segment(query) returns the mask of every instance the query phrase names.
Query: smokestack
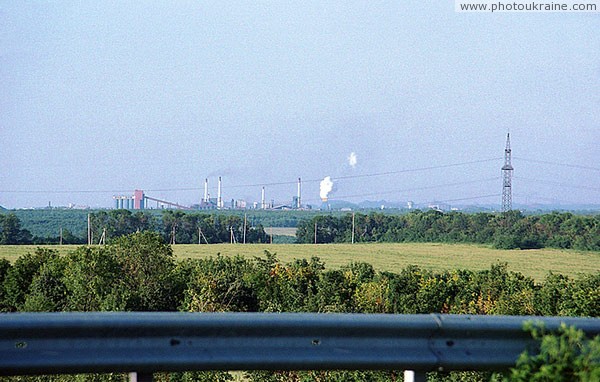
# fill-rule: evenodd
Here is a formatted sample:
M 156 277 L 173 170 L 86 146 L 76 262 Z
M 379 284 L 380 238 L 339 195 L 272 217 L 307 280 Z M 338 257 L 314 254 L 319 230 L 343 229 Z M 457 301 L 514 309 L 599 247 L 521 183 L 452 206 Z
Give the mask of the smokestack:
M 266 208 L 265 197 L 265 188 L 263 185 L 261 195 L 261 209 L 265 209 Z
M 204 192 L 204 196 L 203 201 L 206 205 L 209 202 L 208 197 L 208 178 L 205 178 Z
M 297 206 L 296 206 L 299 210 L 301 207 L 301 179 L 299 176 L 298 180 L 297 191 Z
M 222 208 L 223 206 L 222 202 L 221 185 L 221 178 L 219 175 L 218 182 L 217 201 L 217 208 Z

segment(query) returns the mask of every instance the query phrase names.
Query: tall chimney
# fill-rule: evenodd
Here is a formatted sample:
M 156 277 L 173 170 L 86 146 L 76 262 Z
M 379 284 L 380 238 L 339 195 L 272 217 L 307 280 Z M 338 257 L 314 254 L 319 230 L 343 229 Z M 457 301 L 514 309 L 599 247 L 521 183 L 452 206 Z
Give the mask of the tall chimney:
M 301 179 L 299 176 L 298 180 L 297 191 L 297 206 L 296 206 L 299 210 L 301 207 Z
M 208 178 L 205 178 L 204 193 L 203 203 L 208 204 L 209 200 L 208 199 Z
M 217 208 L 221 208 L 223 207 L 221 189 L 221 177 L 218 178 L 218 179 L 217 204 Z
M 265 188 L 263 185 L 261 195 L 261 209 L 265 209 L 266 208 L 265 197 Z

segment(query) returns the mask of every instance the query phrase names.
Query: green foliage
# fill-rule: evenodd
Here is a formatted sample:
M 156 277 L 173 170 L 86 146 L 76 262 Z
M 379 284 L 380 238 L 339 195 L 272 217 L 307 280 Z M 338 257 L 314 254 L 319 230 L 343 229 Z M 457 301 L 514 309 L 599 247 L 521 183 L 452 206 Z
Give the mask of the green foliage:
M 13 213 L 9 213 L 11 214 L 5 215 L 0 214 L 0 244 L 7 245 L 24 244 L 28 244 L 32 242 L 32 238 L 31 233 L 27 230 L 21 228 L 21 223 L 17 216 Z
M 8 311 L 8 306 L 6 306 L 6 294 L 4 285 L 3 285 L 11 265 L 9 261 L 5 259 L 0 259 L 0 312 Z
M 63 278 L 68 294 L 65 310 L 74 311 L 118 311 L 125 310 L 128 293 L 122 274 L 122 264 L 106 246 L 101 247 L 80 247 L 66 259 L 67 263 Z
M 120 267 L 120 274 L 123 285 L 121 297 L 124 301 L 124 309 L 135 311 L 176 311 L 182 295 L 174 273 L 175 265 L 171 247 L 165 244 L 159 235 L 153 232 L 143 232 L 121 237 L 108 247 L 109 254 L 115 258 Z
M 392 214 L 377 212 L 355 214 L 354 242 L 433 242 L 489 244 L 500 249 L 531 249 L 547 247 L 600 251 L 600 215 L 588 216 L 554 212 L 549 214 L 524 216 L 520 211 L 511 211 L 502 214 L 480 213 L 472 214 L 457 212 L 443 213 L 435 210 L 423 211 L 418 210 L 403 214 Z M 296 241 L 300 243 L 314 243 L 316 222 L 318 243 L 339 243 L 352 241 L 352 215 L 339 212 L 324 213 L 317 211 L 236 211 L 185 212 L 178 210 L 99 210 L 91 213 L 93 243 L 98 243 L 104 232 L 109 242 L 121 236 L 143 231 L 160 232 L 165 242 L 173 242 L 182 244 L 201 243 L 222 243 L 232 241 L 242 242 L 245 233 L 247 243 L 267 243 L 271 241 L 263 227 L 298 227 Z M 87 242 L 86 224 L 88 211 L 47 209 L 43 210 L 0 212 L 0 244 L 55 244 L 59 242 L 59 231 L 62 230 L 62 243 L 67 244 L 82 244 Z M 274 237 L 276 242 L 293 240 L 285 237 Z M 244 217 L 247 222 L 244 233 Z
M 600 316 L 600 272 L 572 278 L 551 273 L 539 284 L 517 272 L 509 271 L 506 264 L 496 264 L 483 271 L 457 270 L 435 272 L 410 265 L 397 273 L 376 271 L 371 264 L 359 262 L 352 263 L 339 269 L 327 270 L 320 258 L 300 259 L 285 263 L 266 250 L 264 256 L 250 260 L 239 257 L 216 256 L 210 259 L 175 261 L 171 248 L 157 232 L 141 232 L 124 236 L 105 246 L 82 247 L 61 258 L 55 251 L 39 249 L 18 259 L 12 266 L 7 262 L 0 262 L 0 305 L 6 311 L 60 311 L 143 310 L 305 312 L 412 313 L 459 313 L 484 314 Z M 598 377 L 598 338 L 588 343 L 577 333 L 565 329 L 561 334 L 565 339 L 542 341 L 542 356 L 534 355 L 519 364 L 513 376 L 526 380 L 537 373 L 544 376 L 562 373 L 588 382 Z M 384 381 L 402 378 L 395 372 L 304 371 L 300 372 L 251 372 L 246 377 L 253 381 L 363 381 L 367 380 Z M 158 374 L 157 381 L 231 380 L 231 374 L 224 372 Z M 481 381 L 497 378 L 488 373 L 465 373 L 429 374 L 430 381 Z M 122 375 L 87 376 L 92 380 L 121 380 Z M 541 364 L 549 362 L 556 353 L 559 360 L 550 368 Z M 578 350 L 572 354 L 562 351 L 575 344 Z M 545 334 L 534 332 L 535 338 L 544 338 Z M 70 379 L 40 379 L 61 381 Z
M 305 260 L 297 260 L 289 264 L 283 264 L 278 261 L 275 254 L 265 251 L 266 259 L 255 258 L 255 270 L 251 277 L 251 282 L 256 290 L 260 310 L 268 312 L 289 312 L 310 311 L 309 307 L 313 305 L 312 300 L 317 292 L 318 280 L 325 267 L 318 258 L 313 258 L 309 261 Z
M 246 372 L 246 377 L 249 381 L 256 382 L 327 382 L 331 381 L 338 382 L 382 382 L 403 381 L 403 371 L 360 371 L 336 370 L 334 371 L 259 371 Z M 427 382 L 498 382 L 502 381 L 500 376 L 487 372 L 452 372 L 448 373 L 427 373 Z
M 600 220 L 598 216 L 580 216 L 555 213 L 538 216 L 525 216 L 518 211 L 512 211 L 502 214 L 469 214 L 457 212 L 444 213 L 433 210 L 423 212 L 418 210 L 402 215 L 388 215 L 373 212 L 367 215 L 355 213 L 355 225 L 354 230 L 355 242 L 434 242 L 491 244 L 497 249 L 534 249 L 546 247 L 571 248 L 585 250 L 600 250 Z M 343 216 L 323 215 L 298 223 L 297 238 L 298 243 L 313 243 L 315 239 L 315 226 L 317 230 L 317 243 L 351 242 L 352 234 L 351 214 Z
M 519 358 L 507 381 L 516 382 L 535 381 L 563 381 L 568 382 L 575 381 L 590 382 L 600 380 L 600 335 L 588 340 L 582 331 L 562 324 L 557 333 L 549 333 L 541 327 L 529 322 L 525 329 L 531 333 L 533 338 L 539 342 L 539 348 L 534 352 L 524 352 Z
M 546 278 L 544 283 L 539 287 L 537 295 L 537 308 L 540 314 L 546 316 L 568 316 L 573 307 L 572 300 L 565 297 L 573 295 L 574 281 L 565 276 L 559 274 L 549 273 Z
M 8 212 L 13 213 L 18 217 L 21 222 L 22 226 L 29 230 L 35 238 L 45 239 L 49 238 L 53 240 L 57 239 L 61 228 L 70 232 L 75 236 L 81 238 L 86 238 L 87 218 L 87 214 L 91 211 L 85 210 L 47 209 L 37 209 L 33 210 L 16 210 Z
M 259 371 L 247 372 L 246 377 L 249 381 L 256 382 L 327 382 L 331 381 L 336 382 L 359 382 L 366 381 L 373 382 L 396 381 L 403 373 L 398 371 L 349 371 L 341 370 L 339 371 L 278 371 L 274 372 L 268 371 Z
M 572 303 L 571 308 L 568 312 L 569 315 L 580 316 L 598 316 L 600 313 L 600 271 L 595 274 L 584 275 L 575 280 L 573 287 L 573 293 L 570 298 Z
M 344 270 L 329 270 L 321 273 L 316 285 L 316 292 L 310 302 L 310 307 L 308 310 L 314 312 L 350 312 L 354 311 L 353 295 L 357 285 L 350 285 L 349 281 Z
M 65 375 L 52 375 L 30 376 L 22 376 L 0 377 L 0 382 L 127 382 L 129 379 L 127 374 L 113 373 L 109 373 L 105 374 L 87 374 Z
M 167 373 L 158 373 L 154 374 L 154 381 L 159 382 L 225 382 L 234 380 L 232 375 L 228 372 L 224 371 L 195 371 L 193 372 Z
M 35 312 L 54 311 L 62 311 L 66 305 L 66 298 L 67 292 L 66 287 L 62 279 L 65 270 L 66 260 L 60 257 L 53 257 L 48 261 L 42 264 L 37 273 L 33 278 L 31 282 L 28 295 L 26 295 L 22 310 Z
M 52 250 L 38 248 L 34 254 L 28 254 L 19 258 L 7 272 L 3 282 L 4 296 L 4 306 L 7 311 L 14 311 L 23 310 L 25 301 L 32 288 L 32 283 L 36 277 L 44 267 L 45 264 L 54 261 L 58 261 L 58 253 Z
M 422 270 L 416 266 L 409 266 L 401 270 L 399 274 L 387 273 L 385 275 L 389 281 L 389 294 L 387 298 L 390 302 L 393 313 L 408 314 L 414 314 L 421 309 L 420 308 L 417 303 L 417 293 L 419 293 L 420 286 L 423 278 L 429 277 L 429 273 Z
M 39 249 L 16 260 L 12 266 L 6 261 L 0 263 L 0 306 L 3 311 L 112 311 L 130 310 L 145 311 L 222 311 L 311 312 L 430 313 L 598 316 L 600 312 L 600 273 L 582 275 L 573 279 L 563 275 L 549 274 L 544 282 L 536 284 L 533 279 L 508 270 L 507 264 L 496 264 L 483 271 L 457 270 L 434 272 L 411 265 L 396 273 L 375 271 L 372 265 L 359 262 L 328 271 L 320 258 L 298 259 L 285 264 L 267 250 L 264 257 L 247 260 L 241 257 L 219 256 L 206 259 L 175 261 L 171 249 L 157 233 L 141 232 L 122 237 L 107 246 L 81 247 L 62 258 L 55 251 Z
M 240 257 L 228 258 L 218 257 L 195 262 L 188 280 L 183 303 L 182 310 L 195 312 L 250 311 L 256 311 L 258 307 L 258 301 L 249 279 L 253 270 L 250 262 Z

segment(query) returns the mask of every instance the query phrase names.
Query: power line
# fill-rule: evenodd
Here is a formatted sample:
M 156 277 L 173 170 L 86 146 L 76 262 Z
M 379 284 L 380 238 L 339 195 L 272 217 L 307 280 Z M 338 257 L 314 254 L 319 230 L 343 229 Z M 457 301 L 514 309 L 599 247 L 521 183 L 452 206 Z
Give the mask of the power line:
M 593 202 L 585 203 L 570 201 L 562 199 L 550 197 L 545 197 L 534 194 L 514 194 L 518 198 L 524 200 L 523 204 L 535 204 L 537 200 L 541 200 L 557 204 L 568 205 L 582 205 L 580 204 L 589 205 L 599 205 Z
M 403 173 L 415 172 L 422 171 L 438 169 L 474 164 L 483 163 L 499 160 L 503 158 L 498 157 L 494 158 L 480 160 L 457 163 L 425 167 L 384 172 L 367 174 L 357 175 L 344 176 L 340 177 L 332 177 L 333 180 L 348 179 L 371 177 L 391 175 Z
M 581 169 L 596 171 L 600 171 L 600 168 L 596 167 L 573 164 L 554 162 L 550 161 L 542 160 L 529 159 L 520 157 L 515 157 L 515 159 L 522 161 L 535 163 L 546 164 L 557 166 L 561 166 L 565 167 Z
M 472 161 L 468 161 L 448 164 L 433 166 L 414 168 L 384 172 L 332 177 L 333 180 L 338 180 L 355 179 L 371 177 L 384 176 L 405 173 L 424 171 L 469 165 L 496 161 L 503 158 L 492 158 Z M 71 193 L 75 194 L 82 193 L 122 193 L 131 192 L 131 190 L 42 190 L 0 190 L 0 192 L 7 193 L 27 193 L 34 194 L 38 193 L 55 194 L 60 194 Z M 289 185 L 297 185 L 297 180 L 292 181 L 275 182 L 263 183 L 245 184 L 231 185 L 227 186 L 228 188 L 257 187 L 266 186 Z M 204 189 L 201 187 L 189 187 L 185 188 L 171 188 L 149 189 L 143 189 L 147 192 L 164 192 L 187 191 L 198 191 Z M 303 180 L 302 183 L 312 183 L 321 182 L 322 178 L 316 179 Z
M 534 182 L 551 185 L 569 188 L 578 189 L 582 189 L 596 191 L 600 191 L 600 188 L 595 187 L 581 186 L 574 185 L 551 181 L 546 181 L 542 180 L 523 177 L 516 177 L 514 178 L 518 179 Z
M 385 176 L 397 174 L 415 172 L 455 167 L 473 164 L 483 163 L 501 160 L 501 156 L 496 158 L 493 158 L 471 161 L 440 165 L 416 168 L 382 172 L 342 176 L 331 176 L 332 180 L 336 181 L 348 179 L 356 179 L 370 177 Z M 229 188 L 248 187 L 270 186 L 275 185 L 284 185 L 297 184 L 296 180 L 288 182 L 262 183 L 250 184 L 234 185 L 228 186 Z M 304 183 L 322 182 L 322 178 L 318 179 L 311 179 L 301 181 Z
M 447 187 L 460 186 L 468 184 L 483 183 L 491 181 L 496 181 L 499 179 L 496 177 L 490 178 L 478 180 L 461 182 L 450 183 L 427 186 L 393 190 L 385 191 L 381 191 L 373 193 L 369 193 L 348 195 L 333 196 L 328 198 L 330 200 L 338 200 L 344 198 L 350 198 L 363 197 L 383 195 L 389 194 L 402 193 L 414 191 L 419 191 L 431 189 L 443 188 Z M 311 201 L 320 200 L 315 198 L 306 201 Z
M 75 194 L 92 193 L 124 193 L 131 192 L 131 190 L 71 190 L 0 190 L 0 193 L 12 193 L 35 194 L 66 194 L 71 193 Z
M 451 202 L 470 200 L 481 199 L 495 197 L 495 198 L 499 196 L 501 194 L 496 193 L 496 194 L 481 195 L 479 196 L 469 197 L 453 199 L 442 200 L 438 202 L 446 203 Z

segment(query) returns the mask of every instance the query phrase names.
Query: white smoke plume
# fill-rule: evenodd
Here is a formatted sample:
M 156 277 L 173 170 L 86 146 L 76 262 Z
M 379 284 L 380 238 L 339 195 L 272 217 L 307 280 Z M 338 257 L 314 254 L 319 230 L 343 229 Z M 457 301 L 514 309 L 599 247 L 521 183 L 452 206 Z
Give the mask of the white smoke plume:
M 355 152 L 351 152 L 348 158 L 348 162 L 351 167 L 354 169 L 357 163 L 357 156 Z
M 326 176 L 320 183 L 320 196 L 323 202 L 326 202 L 328 199 L 328 194 L 332 191 L 334 184 L 330 176 Z

